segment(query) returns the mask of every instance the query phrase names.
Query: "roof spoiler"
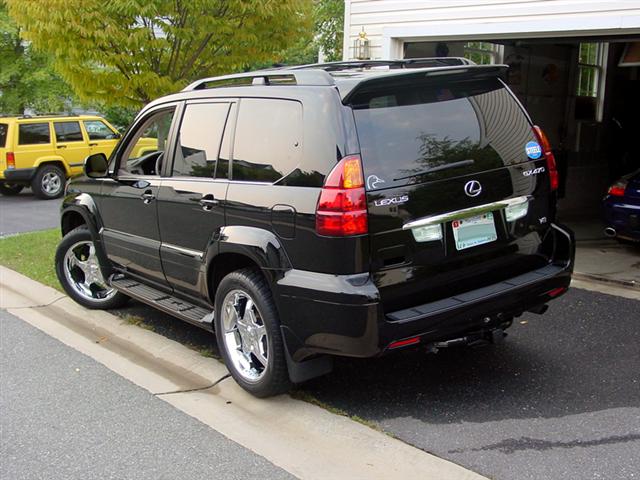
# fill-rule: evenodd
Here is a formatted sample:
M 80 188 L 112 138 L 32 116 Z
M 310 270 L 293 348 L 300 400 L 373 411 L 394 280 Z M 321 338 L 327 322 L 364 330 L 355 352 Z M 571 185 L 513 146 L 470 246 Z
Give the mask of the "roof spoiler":
M 509 65 L 471 65 L 451 66 L 435 68 L 413 69 L 404 69 L 392 70 L 383 74 L 361 79 L 357 83 L 350 85 L 352 87 L 347 91 L 342 91 L 343 101 L 344 104 L 350 104 L 353 97 L 357 94 L 381 88 L 386 88 L 395 86 L 400 87 L 411 85 L 415 85 L 416 81 L 428 82 L 432 80 L 437 80 L 443 76 L 452 77 L 446 80 L 494 78 L 505 78 Z

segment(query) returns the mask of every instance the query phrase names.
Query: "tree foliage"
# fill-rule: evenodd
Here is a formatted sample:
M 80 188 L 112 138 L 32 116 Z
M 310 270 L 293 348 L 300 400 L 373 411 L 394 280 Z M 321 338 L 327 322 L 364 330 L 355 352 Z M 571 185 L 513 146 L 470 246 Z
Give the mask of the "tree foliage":
M 326 61 L 336 61 L 342 59 L 342 54 L 344 23 L 344 0 L 316 0 L 314 3 L 314 18 L 316 37 L 316 41 L 323 53 Z
M 9 18 L 4 1 L 0 0 L 0 113 L 22 114 L 28 109 L 41 113 L 50 112 L 59 112 L 70 107 L 72 94 L 69 88 L 59 75 L 53 70 L 51 57 L 45 54 L 34 51 L 31 45 L 20 38 L 20 28 Z
M 92 0 L 6 0 L 11 14 L 24 30 L 24 36 L 37 48 L 51 53 L 55 58 L 56 68 L 83 100 L 96 100 L 122 106 L 137 106 L 159 96 L 179 90 L 194 79 L 241 70 L 248 64 L 272 59 L 311 30 L 311 0 L 111 0 L 107 2 Z

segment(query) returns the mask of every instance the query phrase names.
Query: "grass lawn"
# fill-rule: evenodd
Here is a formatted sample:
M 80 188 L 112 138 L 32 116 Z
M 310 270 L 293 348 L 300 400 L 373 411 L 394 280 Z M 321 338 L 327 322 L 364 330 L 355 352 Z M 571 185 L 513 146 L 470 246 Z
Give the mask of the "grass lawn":
M 0 239 L 0 264 L 56 289 L 62 291 L 54 270 L 54 256 L 57 245 L 60 240 L 60 231 L 56 229 L 26 233 Z

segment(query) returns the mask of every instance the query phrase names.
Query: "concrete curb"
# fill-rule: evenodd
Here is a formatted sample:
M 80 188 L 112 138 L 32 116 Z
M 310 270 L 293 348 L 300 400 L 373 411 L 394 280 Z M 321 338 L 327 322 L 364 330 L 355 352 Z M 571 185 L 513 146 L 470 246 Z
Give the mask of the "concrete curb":
M 0 265 L 0 307 L 73 348 L 80 351 L 172 405 L 301 479 L 324 479 L 333 478 L 368 479 L 423 478 L 427 479 L 478 480 L 485 478 L 464 468 L 406 444 L 349 419 L 329 412 L 319 407 L 284 396 L 262 400 L 257 399 L 244 392 L 228 375 L 224 366 L 216 360 L 204 357 L 182 345 L 155 333 L 125 323 L 119 318 L 106 312 L 86 310 L 61 293 Z
M 613 279 L 602 275 L 593 274 L 578 272 L 573 272 L 573 278 L 584 281 L 593 282 L 597 282 L 607 284 L 611 284 L 622 288 L 626 288 L 640 292 L 640 285 L 634 281 L 629 281 Z

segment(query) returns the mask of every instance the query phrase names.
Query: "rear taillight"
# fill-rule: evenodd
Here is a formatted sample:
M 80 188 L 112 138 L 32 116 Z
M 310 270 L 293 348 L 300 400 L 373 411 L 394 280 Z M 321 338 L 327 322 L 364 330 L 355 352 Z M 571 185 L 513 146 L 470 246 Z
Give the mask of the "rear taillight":
M 7 152 L 6 155 L 6 159 L 7 169 L 15 169 L 15 156 L 13 152 Z
M 608 191 L 608 195 L 621 197 L 625 195 L 625 191 L 627 187 L 628 181 L 626 180 L 620 179 L 622 180 L 619 180 L 609 187 Z
M 342 237 L 368 233 L 366 196 L 361 161 L 359 155 L 352 155 L 344 158 L 334 167 L 327 177 L 320 194 L 316 210 L 316 232 L 321 235 Z
M 553 154 L 550 143 L 541 128 L 537 126 L 533 126 L 534 133 L 541 147 L 543 155 L 545 156 L 549 175 L 551 190 L 554 191 L 558 189 L 559 183 L 559 177 L 554 154 Z

